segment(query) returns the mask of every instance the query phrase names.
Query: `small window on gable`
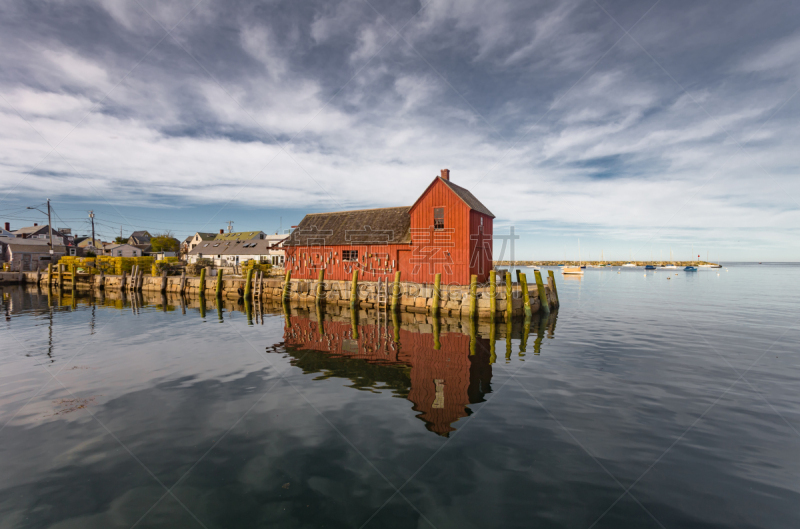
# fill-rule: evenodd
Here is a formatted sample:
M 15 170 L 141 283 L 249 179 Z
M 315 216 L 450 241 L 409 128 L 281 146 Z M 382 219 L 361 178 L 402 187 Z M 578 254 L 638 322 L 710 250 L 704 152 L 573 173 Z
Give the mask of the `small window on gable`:
M 434 230 L 444 230 L 444 208 L 434 208 Z
M 356 250 L 343 250 L 342 253 L 342 260 L 345 261 L 357 261 L 358 259 L 358 251 Z

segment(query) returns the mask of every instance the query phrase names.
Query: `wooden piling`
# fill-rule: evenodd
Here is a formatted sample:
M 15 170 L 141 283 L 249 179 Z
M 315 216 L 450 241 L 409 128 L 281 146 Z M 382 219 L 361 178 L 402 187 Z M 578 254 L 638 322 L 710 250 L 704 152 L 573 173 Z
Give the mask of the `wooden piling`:
M 222 295 L 223 289 L 223 272 L 222 268 L 218 268 L 217 272 L 217 276 L 215 290 L 215 294 L 219 299 Z
M 319 273 L 317 286 L 316 293 L 316 304 L 319 305 L 321 304 L 324 291 L 324 272 L 325 272 L 324 268 L 320 268 Z
M 57 265 L 58 269 L 57 270 L 57 278 L 58 288 L 61 289 L 63 288 L 63 264 L 59 263 Z
M 290 283 L 291 277 L 291 270 L 287 269 L 285 277 L 285 280 L 283 288 L 282 296 L 282 300 L 286 300 L 289 296 Z M 287 267 L 288 269 L 288 264 Z
M 534 271 L 535 276 L 540 304 L 545 313 L 549 313 L 550 311 L 549 302 L 548 302 L 541 274 L 539 270 Z
M 532 315 L 532 312 L 529 295 L 526 274 L 522 273 L 520 275 L 520 282 L 522 290 L 525 315 L 529 317 Z
M 99 279 L 99 283 L 98 287 L 100 291 L 104 290 L 104 269 L 100 268 Z
M 548 270 L 548 283 L 554 298 L 554 303 L 557 308 L 560 305 L 558 297 L 554 274 L 553 270 Z
M 253 269 L 251 268 L 247 271 L 244 289 L 244 297 L 246 300 L 251 298 L 252 283 L 253 275 Z
M 516 273 L 517 283 L 520 284 L 521 284 L 521 277 L 522 273 L 520 269 L 516 269 L 515 271 Z
M 435 276 L 434 289 L 433 293 L 432 308 L 432 315 L 438 319 L 440 312 L 440 299 L 441 277 L 441 273 L 437 273 Z
M 397 271 L 395 274 L 395 279 L 393 288 L 392 301 L 391 307 L 393 312 L 397 311 L 399 307 L 400 295 L 400 282 L 401 272 Z
M 180 280 L 179 285 L 179 295 L 183 295 L 185 290 L 186 276 L 186 272 L 185 267 L 182 271 Z
M 496 312 L 496 270 L 491 270 L 489 274 L 489 284 L 490 293 L 489 291 L 490 301 L 490 307 L 491 319 L 494 320 Z
M 476 317 L 477 313 L 477 275 L 471 275 L 470 282 L 470 295 L 469 316 L 472 320 Z
M 120 286 L 120 291 L 124 291 L 125 289 L 126 280 L 127 272 L 123 270 L 122 272 Z M 60 282 L 60 277 L 59 279 L 59 284 Z
M 513 287 L 510 272 L 506 271 L 505 277 L 506 289 L 506 317 L 509 321 L 513 313 L 513 305 L 512 301 L 513 295 Z
M 167 276 L 167 272 L 165 269 L 162 273 L 161 281 L 160 292 L 165 293 L 167 289 L 168 280 Z
M 357 290 L 358 276 L 358 269 L 353 270 L 351 291 L 350 300 L 350 305 L 351 309 L 352 309 L 358 306 L 358 294 Z
M 38 288 L 40 286 L 41 278 L 41 265 L 40 263 L 37 267 L 36 276 L 36 284 Z
M 206 283 L 205 278 L 206 280 L 206 269 L 205 267 L 200 270 L 200 272 L 199 295 L 201 299 L 204 299 Z M 203 313 L 203 317 L 205 317 L 204 315 Z
M 48 266 L 47 280 L 48 284 L 49 289 L 52 285 L 53 272 L 52 271 L 52 263 L 49 263 Z

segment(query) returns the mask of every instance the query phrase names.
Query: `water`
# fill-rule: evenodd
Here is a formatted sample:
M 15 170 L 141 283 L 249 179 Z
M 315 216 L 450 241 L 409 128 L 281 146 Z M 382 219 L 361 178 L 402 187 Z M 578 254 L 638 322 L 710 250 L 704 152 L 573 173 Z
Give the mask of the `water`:
M 548 319 L 512 324 L 510 344 L 506 324 L 462 328 L 456 320 L 403 322 L 396 345 L 392 323 L 360 316 L 356 340 L 348 315 L 325 315 L 322 336 L 317 313 L 293 312 L 286 327 L 283 312 L 270 308 L 262 320 L 230 302 L 218 312 L 213 301 L 201 310 L 196 299 L 182 307 L 178 298 L 125 301 L 62 298 L 60 305 L 29 288 L 3 287 L 3 322 L 0 343 L 0 527 L 180 527 L 797 527 L 800 522 L 800 364 L 797 352 L 800 267 L 789 265 L 731 265 L 718 271 L 587 270 L 582 279 L 557 277 L 562 308 Z

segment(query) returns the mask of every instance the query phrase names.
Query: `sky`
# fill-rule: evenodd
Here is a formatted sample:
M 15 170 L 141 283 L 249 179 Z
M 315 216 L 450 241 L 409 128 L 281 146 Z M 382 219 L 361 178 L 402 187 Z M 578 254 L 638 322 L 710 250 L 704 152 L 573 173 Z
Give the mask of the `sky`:
M 516 232 L 515 259 L 607 259 L 708 256 L 713 261 L 800 261 L 800 127 L 800 2 L 785 0 L 708 2 L 577 0 L 551 1 L 263 1 L 45 0 L 37 2 L 6 0 L 0 6 L 0 220 L 16 228 L 46 221 L 41 204 L 51 198 L 57 227 L 70 226 L 75 234 L 89 234 L 88 210 L 94 211 L 97 231 L 105 240 L 139 229 L 185 237 L 197 231 L 215 232 L 233 222 L 233 230 L 286 231 L 310 212 L 411 205 L 443 167 L 450 168 L 452 181 L 469 189 L 495 214 L 495 236 Z

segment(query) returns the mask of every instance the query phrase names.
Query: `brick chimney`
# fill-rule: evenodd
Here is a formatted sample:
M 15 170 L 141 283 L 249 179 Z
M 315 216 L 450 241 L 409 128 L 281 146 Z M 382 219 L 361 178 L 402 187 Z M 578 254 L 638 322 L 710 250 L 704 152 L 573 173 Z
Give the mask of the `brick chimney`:
M 220 229 L 219 232 L 220 234 L 224 234 L 224 229 Z
M 5 229 L 6 231 L 10 231 L 10 224 L 9 222 L 5 222 Z
M 442 169 L 441 172 L 441 178 L 444 180 L 450 180 L 450 170 L 448 169 Z

